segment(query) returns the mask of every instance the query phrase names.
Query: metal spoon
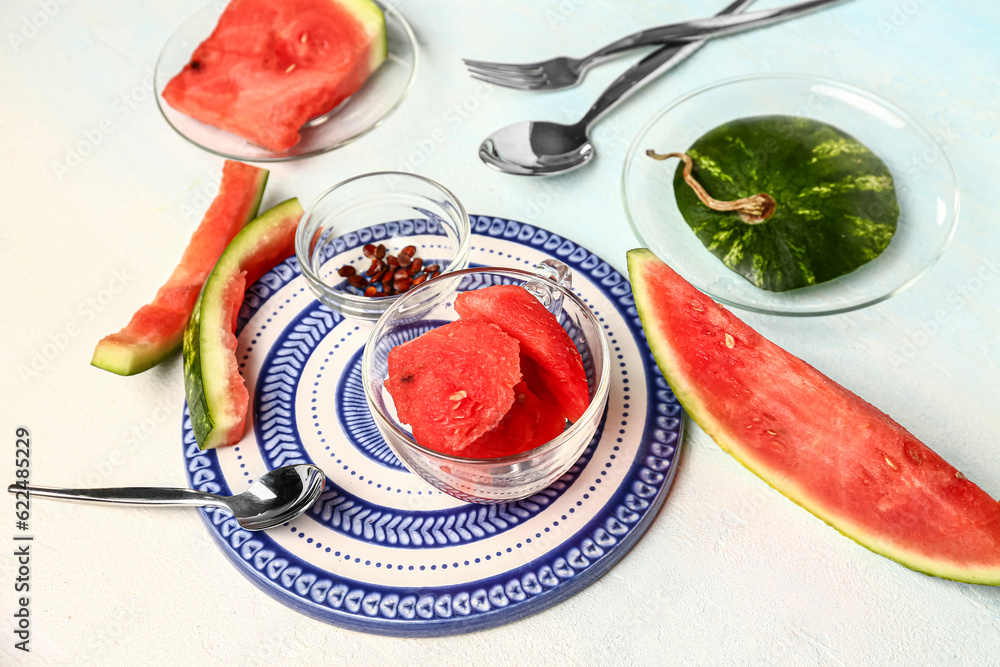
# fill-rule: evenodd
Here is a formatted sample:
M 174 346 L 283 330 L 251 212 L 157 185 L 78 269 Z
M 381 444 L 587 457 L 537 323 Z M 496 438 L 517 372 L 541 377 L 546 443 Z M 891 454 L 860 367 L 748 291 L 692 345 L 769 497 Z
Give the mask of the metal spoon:
M 252 531 L 262 530 L 280 525 L 302 514 L 317 500 L 325 485 L 325 474 L 311 463 L 279 467 L 264 474 L 243 492 L 233 496 L 225 496 L 183 488 L 133 487 L 81 489 L 12 484 L 7 488 L 10 493 L 26 493 L 39 497 L 136 505 L 182 506 L 214 506 L 231 511 L 242 527 Z
M 487 165 L 502 172 L 516 175 L 549 176 L 563 173 L 579 168 L 594 158 L 596 150 L 589 138 L 590 129 L 605 114 L 639 88 L 640 82 L 652 80 L 658 74 L 675 66 L 701 47 L 704 42 L 696 42 L 684 46 L 668 45 L 654 51 L 629 69 L 612 83 L 577 123 L 569 125 L 545 121 L 524 121 L 502 128 L 485 139 L 479 149 L 479 157 Z M 737 12 L 753 0 L 740 0 L 734 4 Z
M 479 156 L 484 163 L 493 168 L 509 174 L 537 176 L 549 176 L 563 173 L 579 168 L 593 159 L 597 151 L 589 138 L 590 129 L 604 115 L 648 82 L 677 65 L 705 44 L 706 39 L 679 46 L 675 44 L 666 45 L 648 55 L 614 81 L 577 123 L 570 125 L 544 121 L 525 121 L 513 124 L 497 131 L 484 140 L 479 149 Z M 790 7 L 781 17 L 786 19 L 840 0 L 820 0 Z M 740 13 L 753 0 L 736 0 L 717 15 Z

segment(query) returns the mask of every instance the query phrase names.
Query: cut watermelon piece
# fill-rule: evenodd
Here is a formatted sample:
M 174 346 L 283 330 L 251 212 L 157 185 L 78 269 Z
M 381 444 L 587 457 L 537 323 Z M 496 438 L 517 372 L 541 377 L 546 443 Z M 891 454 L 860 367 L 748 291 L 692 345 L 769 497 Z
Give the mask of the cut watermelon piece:
M 540 417 L 536 429 L 536 446 L 547 442 L 562 433 L 566 427 L 566 417 L 561 406 L 541 376 L 536 362 L 522 352 L 520 362 L 522 377 L 528 388 L 538 399 L 540 403 Z
M 581 356 L 572 340 L 552 313 L 522 287 L 514 285 L 498 285 L 461 293 L 455 300 L 455 309 L 462 318 L 475 318 L 496 324 L 506 333 L 518 341 L 523 352 L 537 362 L 539 374 L 561 406 L 566 417 L 571 421 L 577 421 L 589 405 L 589 390 Z
M 457 320 L 427 332 L 415 339 L 394 347 L 388 355 L 388 377 L 384 384 L 392 397 L 400 421 L 411 426 L 415 440 L 423 446 L 445 453 L 458 453 L 499 423 L 515 400 L 513 388 L 521 379 L 518 361 L 518 343 L 496 326 L 482 321 Z
M 531 392 L 526 383 L 522 381 L 513 387 L 514 401 L 509 409 L 496 426 L 485 433 L 460 452 L 461 456 L 468 458 L 497 458 L 517 454 L 531 449 L 547 441 L 537 442 L 536 432 L 543 407 L 540 400 Z
M 1000 585 L 1000 504 L 888 416 L 762 336 L 686 282 L 645 248 L 628 252 L 628 267 L 637 307 L 650 347 L 663 373 L 687 412 L 719 445 L 774 488 L 858 543 L 907 567 L 938 577 L 979 584 Z
M 196 119 L 238 135 L 273 152 L 284 152 L 300 141 L 300 128 L 310 119 L 325 114 L 357 90 L 387 57 L 385 18 L 380 8 L 369 0 L 232 0 L 223 12 L 212 34 L 196 48 L 189 63 L 164 87 L 163 98 L 177 110 Z
M 193 431 L 201 450 L 235 444 L 243 435 L 249 399 L 235 356 L 237 341 L 235 334 L 237 316 L 245 294 L 245 288 L 255 282 L 265 273 L 293 253 L 295 232 L 303 211 L 298 199 L 290 199 L 269 210 L 246 226 L 230 243 L 209 276 L 184 333 L 183 347 L 185 390 Z
M 496 458 L 514 455 L 536 448 L 552 440 L 565 430 L 566 420 L 559 405 L 543 383 L 534 385 L 540 389 L 537 395 L 525 375 L 525 380 L 514 386 L 515 401 L 497 426 L 484 434 L 461 452 L 461 456 L 468 458 Z M 522 371 L 524 375 L 524 364 L 535 365 L 531 358 L 521 355 Z
M 237 233 L 256 216 L 268 177 L 267 170 L 227 160 L 224 165 L 219 192 L 192 237 L 179 263 L 168 280 L 158 291 L 153 301 L 139 309 L 123 329 L 102 339 L 96 346 L 91 363 L 95 366 L 120 375 L 131 375 L 144 371 L 161 362 L 181 345 L 184 330 L 204 282 L 223 251 Z

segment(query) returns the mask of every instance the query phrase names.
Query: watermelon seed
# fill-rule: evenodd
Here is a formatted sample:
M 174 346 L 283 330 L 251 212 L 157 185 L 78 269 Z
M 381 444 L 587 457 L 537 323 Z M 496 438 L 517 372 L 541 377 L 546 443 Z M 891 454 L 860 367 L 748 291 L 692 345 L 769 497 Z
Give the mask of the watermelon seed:
M 958 471 L 957 470 L 955 475 L 957 479 L 966 479 L 966 477 L 962 472 Z
M 735 341 L 732 335 L 725 333 L 725 341 L 727 348 L 732 349 L 735 347 Z
M 467 397 L 467 392 L 463 390 L 460 390 L 449 397 L 450 400 L 455 401 L 459 401 Z
M 892 460 L 885 456 L 885 460 L 888 466 L 895 470 L 897 470 L 898 469 L 896 465 L 892 462 Z
M 307 41 L 308 36 L 305 32 L 301 37 L 300 41 L 303 43 L 306 43 Z
M 294 64 L 293 62 L 285 71 L 285 73 L 290 73 L 296 66 L 295 62 Z

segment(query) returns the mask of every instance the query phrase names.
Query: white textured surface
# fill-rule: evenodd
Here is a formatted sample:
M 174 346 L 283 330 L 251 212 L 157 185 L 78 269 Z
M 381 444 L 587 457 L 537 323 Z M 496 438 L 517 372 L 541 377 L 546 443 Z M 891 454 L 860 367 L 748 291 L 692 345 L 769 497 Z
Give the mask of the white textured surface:
M 13 501 L 4 499 L 0 523 L 0 663 L 45 664 L 470 664 L 753 663 L 768 664 L 997 664 L 1000 654 L 1000 590 L 937 580 L 911 572 L 852 543 L 763 485 L 690 423 L 677 479 L 661 513 L 635 549 L 603 579 L 555 608 L 509 626 L 465 636 L 425 640 L 388 639 L 348 632 L 302 617 L 255 589 L 221 556 L 194 512 L 127 509 L 38 501 L 32 505 L 32 654 L 13 650 Z M 273 167 L 265 205 L 296 194 L 305 202 L 342 177 L 378 169 L 406 169 L 439 179 L 463 198 L 469 210 L 533 222 L 583 243 L 624 271 L 624 252 L 635 244 L 622 212 L 618 178 L 628 143 L 645 120 L 672 98 L 711 81 L 743 73 L 790 71 L 826 75 L 869 89 L 903 106 L 941 135 L 964 190 L 958 234 L 939 264 L 909 292 L 854 314 L 808 320 L 746 315 L 747 322 L 895 417 L 994 496 L 1000 495 L 998 380 L 1000 364 L 1000 193 L 998 9 L 988 0 L 956 4 L 926 0 L 852 2 L 804 20 L 716 42 L 606 118 L 597 131 L 598 160 L 582 172 L 551 180 L 526 180 L 494 173 L 479 163 L 474 150 L 488 131 L 522 118 L 575 119 L 625 63 L 603 67 L 577 89 L 542 96 L 490 88 L 463 75 L 460 56 L 523 61 L 562 52 L 576 54 L 640 27 L 714 13 L 722 3 L 694 0 L 669 3 L 553 0 L 484 3 L 400 0 L 424 50 L 416 87 L 399 112 L 376 132 L 335 153 Z M 183 394 L 179 358 L 134 378 L 120 378 L 88 366 L 93 345 L 150 298 L 175 264 L 214 189 L 221 161 L 184 142 L 162 120 L 149 91 L 151 66 L 170 31 L 201 4 L 196 0 L 154 3 L 13 0 L 4 4 L 0 53 L 0 171 L 5 211 L 0 223 L 0 267 L 6 315 L 0 321 L 2 479 L 13 478 L 14 427 L 32 428 L 32 480 L 49 485 L 184 485 L 179 437 Z M 55 168 L 80 141 L 96 145 L 61 177 Z

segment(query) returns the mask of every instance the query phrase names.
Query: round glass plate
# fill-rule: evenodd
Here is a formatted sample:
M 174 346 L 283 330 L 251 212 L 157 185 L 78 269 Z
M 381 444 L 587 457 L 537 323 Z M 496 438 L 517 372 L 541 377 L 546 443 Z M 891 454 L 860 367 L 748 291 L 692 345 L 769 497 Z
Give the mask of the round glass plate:
M 199 147 L 226 158 L 259 162 L 283 161 L 307 157 L 330 151 L 353 141 L 377 127 L 400 105 L 411 87 L 416 74 L 418 55 L 416 38 L 403 16 L 388 4 L 378 3 L 385 15 L 388 47 L 388 57 L 359 90 L 325 115 L 312 120 L 302 129 L 300 142 L 286 152 L 276 153 L 254 144 L 239 136 L 193 119 L 170 106 L 162 97 L 162 92 L 170 79 L 182 70 L 199 44 L 212 34 L 226 3 L 213 2 L 190 17 L 174 32 L 163 47 L 154 71 L 154 83 L 158 107 L 169 124 L 183 137 Z
M 866 91 L 836 81 L 801 75 L 757 75 L 727 80 L 698 89 L 667 106 L 646 123 L 630 147 L 623 170 L 622 193 L 626 214 L 639 240 L 696 287 L 723 304 L 763 313 L 794 316 L 825 315 L 850 311 L 880 302 L 912 285 L 934 264 L 954 234 L 959 208 L 959 191 L 953 168 L 935 137 L 902 109 Z M 888 248 L 876 259 L 833 281 L 785 292 L 770 292 L 759 288 L 728 268 L 702 244 L 682 217 L 676 204 L 673 182 L 677 161 L 659 162 L 644 155 L 647 148 L 661 152 L 684 151 L 709 130 L 738 118 L 775 114 L 803 116 L 830 124 L 855 137 L 884 160 L 893 174 L 901 212 L 897 230 Z
M 250 393 L 252 411 L 244 437 L 236 446 L 202 452 L 195 441 L 186 412 L 183 418 L 183 455 L 191 487 L 210 492 L 231 494 L 245 489 L 266 470 L 292 463 L 313 462 L 326 472 L 326 486 L 320 499 L 306 514 L 285 525 L 261 533 L 243 530 L 228 511 L 208 508 L 201 512 L 211 535 L 236 568 L 262 590 L 288 606 L 326 622 L 364 632 L 406 636 L 449 635 L 502 625 L 548 608 L 591 584 L 624 556 L 652 522 L 672 482 L 681 448 L 683 411 L 655 364 L 638 319 L 629 281 L 598 256 L 571 241 L 528 224 L 485 216 L 471 216 L 473 234 L 470 252 L 472 265 L 529 268 L 549 256 L 572 267 L 574 290 L 593 311 L 607 334 L 612 364 L 609 397 L 601 425 L 579 461 L 552 486 L 525 500 L 495 505 L 466 504 L 437 490 L 402 465 L 382 438 L 371 416 L 361 381 L 362 349 L 374 324 L 344 317 L 313 298 L 294 258 L 285 261 L 248 289 L 238 320 L 237 360 Z M 401 231 L 418 238 L 410 220 L 359 230 L 365 241 L 376 242 Z

